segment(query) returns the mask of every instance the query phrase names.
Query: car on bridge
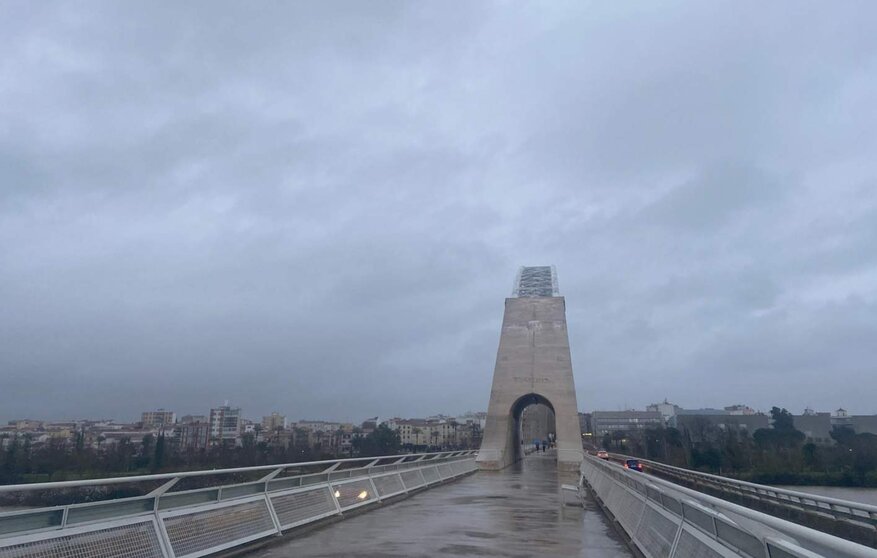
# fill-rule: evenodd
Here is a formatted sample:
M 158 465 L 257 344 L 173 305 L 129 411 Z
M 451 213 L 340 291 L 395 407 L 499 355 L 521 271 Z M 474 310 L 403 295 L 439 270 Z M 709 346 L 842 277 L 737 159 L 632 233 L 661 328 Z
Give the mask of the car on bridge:
M 628 459 L 624 461 L 623 468 L 641 472 L 642 472 L 643 468 L 642 464 L 636 459 Z
M 601 459 L 608 460 L 610 459 L 609 456 L 608 452 L 605 450 L 598 450 L 595 456 Z

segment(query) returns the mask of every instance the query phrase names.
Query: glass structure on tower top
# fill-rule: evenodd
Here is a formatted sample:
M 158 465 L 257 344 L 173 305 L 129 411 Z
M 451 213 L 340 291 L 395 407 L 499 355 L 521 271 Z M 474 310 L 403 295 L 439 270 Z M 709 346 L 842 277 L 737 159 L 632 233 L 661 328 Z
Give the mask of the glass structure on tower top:
M 556 271 L 554 266 L 536 266 L 534 267 L 521 267 L 517 275 L 512 296 L 517 298 L 526 297 L 553 297 L 560 296 L 559 294 Z

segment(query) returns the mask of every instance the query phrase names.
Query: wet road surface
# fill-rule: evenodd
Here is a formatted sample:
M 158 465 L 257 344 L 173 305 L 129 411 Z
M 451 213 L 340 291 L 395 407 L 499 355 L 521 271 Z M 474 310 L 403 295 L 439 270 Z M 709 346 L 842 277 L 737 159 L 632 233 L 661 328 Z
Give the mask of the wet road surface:
M 596 504 L 588 496 L 584 508 L 561 505 L 560 483 L 577 484 L 576 475 L 557 473 L 553 457 L 532 455 L 516 465 L 499 472 L 479 472 L 447 485 L 424 491 L 402 501 L 350 518 L 253 553 L 256 558 L 285 558 L 295 556 L 331 557 L 486 556 L 522 557 L 539 556 L 576 556 L 592 558 L 630 557 L 630 553 L 614 533 Z

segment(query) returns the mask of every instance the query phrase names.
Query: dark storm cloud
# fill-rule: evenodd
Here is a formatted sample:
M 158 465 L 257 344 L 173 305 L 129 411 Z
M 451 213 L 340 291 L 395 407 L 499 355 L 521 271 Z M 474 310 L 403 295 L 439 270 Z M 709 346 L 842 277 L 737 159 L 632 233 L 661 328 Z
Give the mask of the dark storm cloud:
M 503 4 L 322 3 L 241 7 L 230 3 L 151 4 L 6 4 L 0 12 L 0 265 L 0 417 L 132 416 L 158 405 L 196 414 L 227 398 L 253 416 L 279 409 L 293 417 L 360 419 L 368 415 L 418 415 L 486 408 L 502 310 L 518 265 L 555 263 L 566 303 L 581 408 L 639 407 L 665 397 L 689 407 L 736 403 L 875 412 L 877 310 L 877 180 L 875 168 L 877 37 L 874 6 L 867 2 L 828 6 L 675 3 L 671 5 Z

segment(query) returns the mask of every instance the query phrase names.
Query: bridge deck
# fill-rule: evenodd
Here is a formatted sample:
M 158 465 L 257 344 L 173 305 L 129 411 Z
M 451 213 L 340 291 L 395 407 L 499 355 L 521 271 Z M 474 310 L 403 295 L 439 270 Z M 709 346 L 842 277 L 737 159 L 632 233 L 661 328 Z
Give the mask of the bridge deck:
M 424 556 L 586 556 L 590 558 L 611 558 L 632 556 L 627 548 L 617 537 L 596 505 L 588 498 L 584 509 L 561 505 L 560 483 L 576 484 L 577 477 L 558 473 L 554 458 L 534 455 L 501 472 L 480 472 L 445 486 L 421 493 L 401 502 L 336 523 L 276 545 L 256 551 L 251 555 L 261 558 L 283 558 L 295 556 L 357 556 L 361 557 Z

